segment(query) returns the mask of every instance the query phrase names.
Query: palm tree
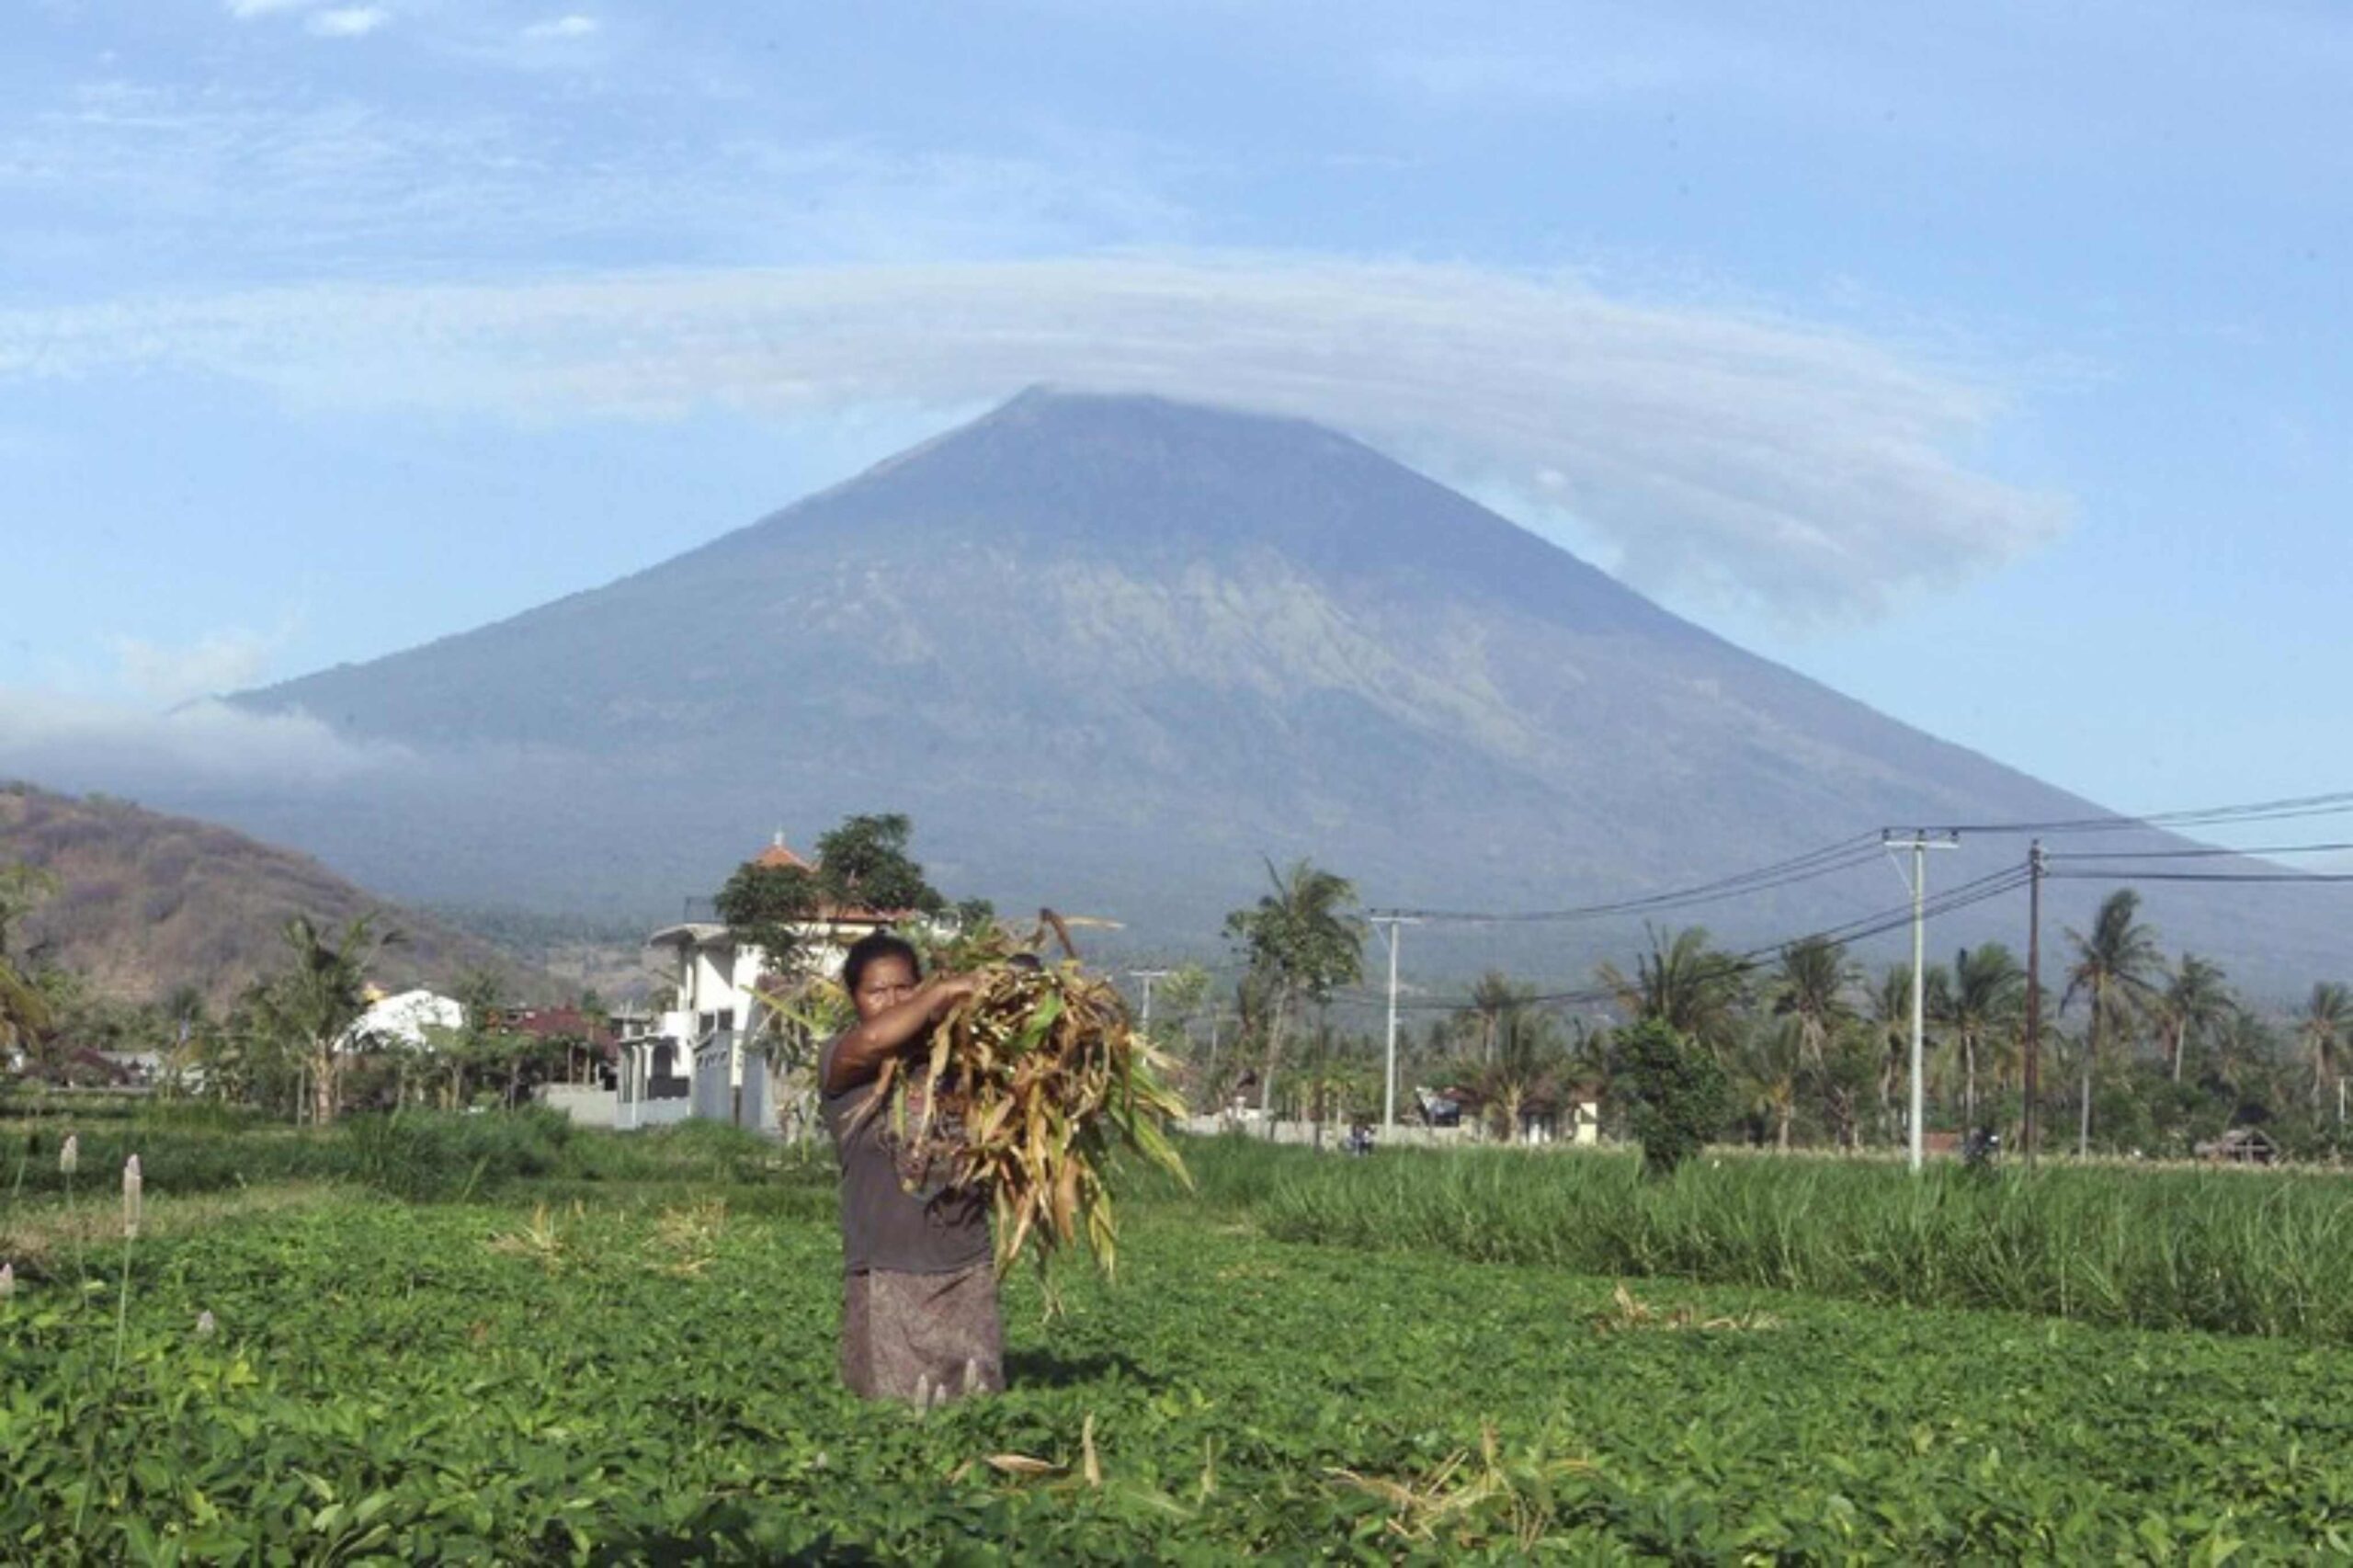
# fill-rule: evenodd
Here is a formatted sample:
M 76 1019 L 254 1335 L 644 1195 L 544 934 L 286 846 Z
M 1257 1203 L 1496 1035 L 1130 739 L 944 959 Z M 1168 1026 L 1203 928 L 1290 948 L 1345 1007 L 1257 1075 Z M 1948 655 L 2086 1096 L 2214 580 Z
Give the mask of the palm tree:
M 1476 1080 L 1494 1111 L 1499 1133 L 1506 1142 L 1518 1136 L 1523 1110 L 1530 1099 L 1549 1096 L 1556 1090 L 1566 1054 L 1553 1019 L 1533 1006 L 1534 987 L 1513 984 L 1497 971 L 1484 978 L 1498 983 L 1488 988 L 1491 999 L 1499 1000 L 1492 1060 Z
M 2079 1119 L 2079 1157 L 2088 1153 L 2093 1075 L 2103 1048 L 2110 1048 L 2155 993 L 2152 976 L 2163 969 L 2154 932 L 2137 919 L 2139 894 L 2129 887 L 2113 892 L 2100 905 L 2089 935 L 2067 927 L 2065 934 L 2076 955 L 2060 1006 L 2062 1014 L 2079 994 L 2089 1000 L 2090 1012 L 2083 1052 Z
M 2227 1018 L 2236 1006 L 2228 989 L 2224 971 L 2218 966 L 2191 953 L 2184 953 L 2153 1009 L 2168 1054 L 2172 1080 L 2180 1083 L 2188 1046 L 2193 1039 L 2206 1037 Z
M 1958 951 L 1949 983 L 1937 990 L 1937 1017 L 1960 1056 L 1963 1080 L 1962 1098 L 1964 1126 L 1976 1128 L 1978 1072 L 1994 1037 L 2013 1028 L 2023 1015 L 2025 973 L 2005 945 L 1995 941 Z
M 9 957 L 10 927 L 57 890 L 58 879 L 47 870 L 19 862 L 0 868 L 0 1052 L 29 1050 L 51 1029 L 54 1011 L 30 974 L 17 968 Z
M 1869 1017 L 1874 1029 L 1879 1058 L 1878 1085 L 1883 1132 L 1892 1138 L 1898 1123 L 1893 1104 L 1895 1091 L 1908 1077 L 1912 1017 L 1913 971 L 1909 963 L 1891 963 L 1869 996 Z M 1949 982 L 1942 965 L 1929 965 L 1922 980 L 1924 1033 L 1941 1010 Z
M 1608 962 L 1596 971 L 1601 984 L 1615 993 L 1617 1003 L 1634 1022 L 1658 1020 L 1724 1058 L 1733 1043 L 1741 1009 L 1746 999 L 1742 966 L 1731 956 L 1711 948 L 1706 928 L 1694 926 L 1674 933 L 1649 927 L 1650 951 L 1638 959 L 1636 972 L 1631 978 Z
M 17 862 L 0 867 L 0 960 L 8 958 L 11 929 L 35 908 L 57 892 L 61 884 L 58 876 L 43 868 Z
M 2255 1010 L 2234 1006 L 2224 1017 L 2210 1040 L 2211 1078 L 2235 1096 L 2245 1096 L 2261 1077 L 2264 1065 L 2278 1059 L 2282 1052 L 2269 1025 Z
M 1871 1040 L 1871 1029 L 1857 1019 L 1836 1032 L 1826 1043 L 1822 1060 L 1812 1072 L 1813 1083 L 1837 1146 L 1851 1149 L 1859 1142 L 1859 1099 L 1880 1071 L 1880 1051 Z
M 2353 992 L 2342 983 L 2323 982 L 2315 984 L 2298 1025 L 2297 1039 L 2312 1070 L 2312 1098 L 2317 1108 L 2325 1084 L 2337 1078 L 2340 1055 L 2349 1035 L 2353 1035 Z
M 1802 1062 L 1819 1065 L 1827 1042 L 1837 1030 L 1859 1017 L 1848 992 L 1859 972 L 1847 958 L 1844 945 L 1815 935 L 1788 945 L 1780 952 L 1779 968 L 1767 986 L 1772 1013 L 1793 1022 Z
M 51 1014 L 47 1000 L 40 989 L 20 974 L 9 960 L 0 956 L 0 1054 L 24 1049 L 28 1053 L 51 1027 Z
M 1478 1040 L 1478 1058 L 1482 1063 L 1492 1062 L 1506 1019 L 1516 1016 L 1533 991 L 1515 985 L 1502 971 L 1491 969 L 1483 972 L 1472 989 L 1469 1006 L 1455 1015 L 1461 1026 Z
M 298 1051 L 310 1080 L 313 1122 L 321 1124 L 333 1120 L 338 1108 L 337 1049 L 342 1038 L 367 1009 L 365 965 L 377 949 L 396 939 L 394 933 L 376 933 L 371 916 L 363 915 L 349 922 L 337 940 L 328 940 L 306 915 L 290 918 L 281 933 L 291 960 L 289 968 L 261 986 L 255 995 L 256 1011 L 266 1027 Z
M 1360 979 L 1365 922 L 1353 912 L 1358 898 L 1352 882 L 1302 858 L 1284 872 L 1267 865 L 1273 889 L 1252 908 L 1231 911 L 1225 923 L 1228 936 L 1242 944 L 1252 970 L 1268 983 L 1270 1001 L 1264 1071 L 1259 1084 L 1261 1114 L 1272 1111 L 1274 1082 L 1288 1017 L 1298 1001 L 1327 1002 L 1333 988 Z
M 1776 1149 L 1788 1151 L 1801 1077 L 1806 1069 L 1807 1051 L 1803 1023 L 1793 1016 L 1753 1028 L 1742 1058 L 1742 1074 L 1756 1109 L 1774 1119 Z

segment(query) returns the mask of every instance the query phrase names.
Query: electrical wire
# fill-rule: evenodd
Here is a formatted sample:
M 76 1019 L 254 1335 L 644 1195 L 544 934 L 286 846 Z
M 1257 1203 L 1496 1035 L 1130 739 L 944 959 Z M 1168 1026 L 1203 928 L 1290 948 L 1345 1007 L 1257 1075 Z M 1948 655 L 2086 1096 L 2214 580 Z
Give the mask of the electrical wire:
M 1770 890 L 1844 871 L 1876 858 L 1881 843 L 1877 834 L 1857 835 L 1780 861 L 1705 883 L 1618 901 L 1541 911 L 1505 912 L 1385 907 L 1369 912 L 1375 918 L 1399 917 L 1427 923 L 1500 925 L 1560 922 L 1659 911 Z
M 1854 836 L 1715 881 L 1622 900 L 1550 910 L 1510 912 L 1386 907 L 1367 912 L 1375 919 L 1393 917 L 1426 923 L 1509 925 L 1564 922 L 1674 910 L 1774 890 L 1853 869 L 1878 858 L 1888 830 Z M 1917 830 L 1952 835 L 2050 835 L 2131 831 L 2165 832 L 2353 813 L 2353 790 L 2142 815 L 1960 824 Z M 1916 915 L 1908 903 L 1726 959 L 1729 972 L 1746 973 L 1801 940 L 1856 942 L 1909 925 Z M 2353 881 L 2353 873 L 2256 872 L 2114 871 L 2052 869 L 2046 879 L 2318 884 Z M 2097 860 L 2137 861 L 2325 853 L 2353 850 L 2353 841 L 2236 849 L 2203 846 L 2174 850 L 2047 852 L 2045 862 Z M 1931 896 L 1917 913 L 1925 920 L 2024 888 L 2034 875 L 2025 868 L 2006 868 Z M 1612 999 L 1615 988 L 1594 987 L 1519 997 L 1522 1006 L 1574 1006 Z M 1400 1011 L 1462 1010 L 1471 1005 L 1467 998 L 1399 1000 Z M 1386 1002 L 1386 992 L 1340 992 L 1345 999 Z
M 2165 830 L 2353 813 L 2353 791 L 2335 791 L 2320 794 L 2230 805 L 2189 809 L 2132 816 L 2115 815 L 2037 822 L 2003 822 L 1949 824 L 1943 830 L 1959 834 L 2008 835 L 2110 832 L 2151 829 Z
M 2234 873 L 2227 872 L 2174 872 L 2122 869 L 2113 871 L 2053 871 L 2047 873 L 2047 880 L 2076 880 L 2110 881 L 2206 882 L 2241 884 L 2271 883 L 2299 885 L 2323 885 L 2353 882 L 2353 873 L 2324 873 L 2293 871 Z
M 1899 907 L 1875 912 L 1842 925 L 1721 958 L 1721 973 L 1745 974 L 1775 960 L 1785 949 L 1812 939 L 1847 944 L 1909 926 L 1915 916 L 1909 902 Z M 1921 919 L 1934 918 L 2017 891 L 2032 880 L 2029 870 L 2013 866 L 1958 885 L 1925 901 L 1918 914 Z M 1569 991 L 1534 994 L 1514 999 L 1515 1005 L 1526 1006 L 1575 1006 L 1614 1000 L 1620 993 L 1616 986 L 1598 984 Z M 1471 997 L 1399 999 L 1400 1012 L 1463 1011 L 1473 1006 Z M 1349 1000 L 1386 1002 L 1385 991 L 1348 993 Z
M 2120 860 L 2156 860 L 2225 858 L 2253 858 L 2353 851 L 2353 841 L 2310 844 L 2254 846 L 2237 848 L 2209 846 L 2172 850 L 2046 852 L 2046 861 Z

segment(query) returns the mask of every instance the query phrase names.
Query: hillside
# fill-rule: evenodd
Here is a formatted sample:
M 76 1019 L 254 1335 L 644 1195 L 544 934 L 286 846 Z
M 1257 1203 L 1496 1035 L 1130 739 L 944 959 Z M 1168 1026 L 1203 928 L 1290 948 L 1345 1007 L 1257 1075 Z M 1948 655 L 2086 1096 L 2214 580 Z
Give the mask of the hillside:
M 1263 884 L 1262 858 L 1308 855 L 1353 875 L 1370 903 L 1494 910 L 1580 904 L 1706 881 L 1889 825 L 2088 817 L 2097 807 L 1870 710 L 1679 619 L 1548 542 L 1355 440 L 1312 424 L 1146 399 L 1034 392 L 832 489 L 649 570 L 458 636 L 241 697 L 252 709 L 308 711 L 347 735 L 395 742 L 421 760 L 329 794 L 244 791 L 201 807 L 306 847 L 404 897 L 667 914 L 779 826 L 803 838 L 852 811 L 906 810 L 938 884 L 1019 907 L 1048 902 L 1125 919 L 1142 940 L 1201 944 Z M 2170 942 L 2269 966 L 2291 987 L 2332 970 L 2334 911 L 2211 890 L 2170 892 L 2150 910 Z M 1878 860 L 1697 915 L 1736 942 L 1769 940 L 1900 903 L 1898 881 Z M 1515 960 L 1557 974 L 1640 940 L 1639 920 L 1526 935 Z M 1937 862 L 1942 887 L 2020 861 L 2023 841 L 1992 836 Z M 1997 934 L 2021 945 L 2023 909 L 2002 904 L 1940 926 L 1938 944 Z M 2083 920 L 2099 889 L 2054 888 L 2053 923 Z
M 286 919 L 299 913 L 331 929 L 366 913 L 400 936 L 374 964 L 370 979 L 392 989 L 419 983 L 445 985 L 468 968 L 486 968 L 505 974 L 518 994 L 537 997 L 550 983 L 498 949 L 435 919 L 392 906 L 333 875 L 316 861 L 209 823 L 160 814 L 107 797 L 71 798 L 20 784 L 0 785 L 0 863 L 23 862 L 50 870 L 63 886 L 36 910 L 15 939 L 18 949 L 85 976 L 105 994 L 131 1002 L 160 1001 L 182 985 L 195 985 L 211 1006 L 221 1007 L 281 961 L 279 932 Z

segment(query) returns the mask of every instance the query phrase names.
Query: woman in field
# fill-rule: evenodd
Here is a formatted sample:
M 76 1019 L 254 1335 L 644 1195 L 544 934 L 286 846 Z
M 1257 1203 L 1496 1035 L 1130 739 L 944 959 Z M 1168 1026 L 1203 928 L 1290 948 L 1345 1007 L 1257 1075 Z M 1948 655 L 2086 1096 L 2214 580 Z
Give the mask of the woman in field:
M 934 1025 L 977 983 L 972 976 L 949 975 L 922 981 L 915 949 L 899 937 L 877 932 L 851 946 L 842 971 L 858 1022 L 823 1048 L 819 1060 L 821 1110 L 839 1156 L 846 1287 L 841 1365 L 846 1385 L 864 1398 L 908 1400 L 922 1407 L 1003 1386 L 1002 1341 L 985 1193 L 948 1186 L 942 1163 L 894 1138 L 888 1107 L 876 1103 L 876 1076 L 889 1059 L 921 1051 Z

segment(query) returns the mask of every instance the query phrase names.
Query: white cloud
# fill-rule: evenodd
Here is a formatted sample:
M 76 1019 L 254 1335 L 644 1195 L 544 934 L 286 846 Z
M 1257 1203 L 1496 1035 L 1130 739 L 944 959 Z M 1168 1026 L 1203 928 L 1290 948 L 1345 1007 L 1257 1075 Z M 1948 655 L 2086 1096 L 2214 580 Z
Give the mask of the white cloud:
M 168 648 L 134 638 L 118 638 L 113 642 L 121 684 L 157 703 L 179 703 L 245 688 L 260 682 L 276 648 L 283 641 L 241 628 L 208 633 L 190 645 Z
M 300 403 L 452 408 L 507 417 L 666 417 L 709 406 L 789 413 L 881 400 L 968 405 L 1040 381 L 1094 390 L 1142 390 L 1315 418 L 1562 509 L 1628 581 L 1805 622 L 1877 614 L 1893 596 L 2001 562 L 2055 536 L 2068 506 L 1979 472 L 1960 455 L 2003 414 L 2004 398 L 1974 379 L 1847 333 L 1755 314 L 1612 299 L 1577 281 L 1465 267 L 1255 256 L 1199 256 L 663 273 L 494 286 L 330 287 L 0 315 L 0 378 L 80 375 L 163 364 L 247 380 Z
M 317 13 L 309 18 L 305 25 L 312 33 L 324 37 L 353 38 L 364 36 L 378 29 L 392 18 L 390 10 L 381 6 L 358 6 L 338 8 Z
M 231 15 L 242 20 L 285 11 L 303 9 L 314 4 L 316 0 L 226 0 L 227 8 Z
M 523 28 L 523 36 L 529 40 L 564 40 L 584 38 L 598 31 L 600 24 L 595 17 L 574 14 L 533 24 Z
M 194 291 L 214 278 L 364 276 L 427 266 L 439 275 L 457 258 L 578 255 L 608 250 L 773 266 L 1061 254 L 1079 246 L 1168 241 L 1191 222 L 1119 149 L 1092 145 L 1037 158 L 897 147 L 859 137 L 779 138 L 749 125 L 687 158 L 673 136 L 633 134 L 588 158 L 564 119 L 478 96 L 417 114 L 337 92 L 272 85 L 167 86 L 109 81 L 60 88 L 51 108 L 0 121 L 0 195 L 28 204 L 15 246 L 84 299 L 102 294 L 108 275 L 172 279 L 171 288 Z M 575 46 L 532 45 L 504 26 L 494 62 L 545 70 L 597 51 L 611 28 Z
M 356 743 L 337 736 L 324 724 L 303 714 L 255 714 L 209 699 L 162 713 L 119 704 L 0 686 L 0 776 L 27 778 L 55 788 L 142 789 L 153 783 L 178 786 L 239 782 L 298 786 L 335 784 L 375 770 L 409 765 L 415 758 L 404 748 L 383 743 Z

